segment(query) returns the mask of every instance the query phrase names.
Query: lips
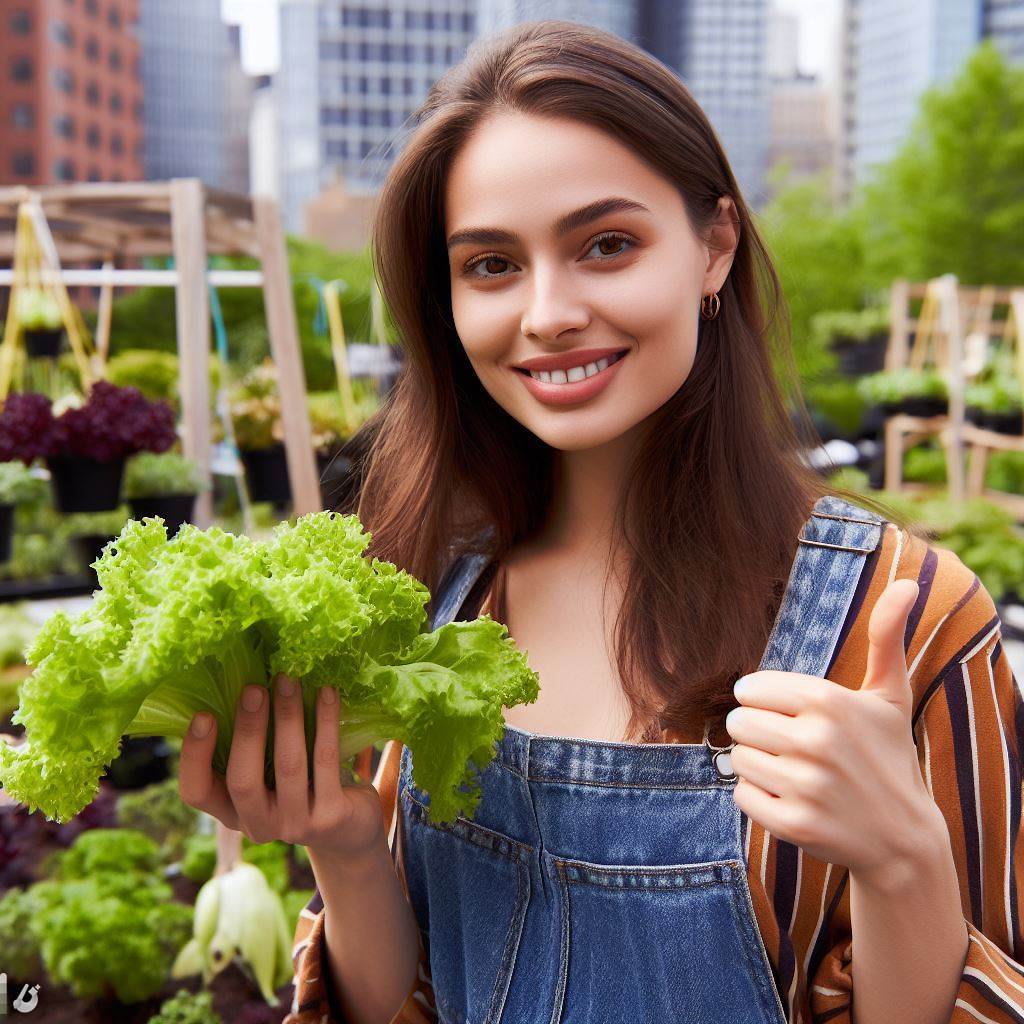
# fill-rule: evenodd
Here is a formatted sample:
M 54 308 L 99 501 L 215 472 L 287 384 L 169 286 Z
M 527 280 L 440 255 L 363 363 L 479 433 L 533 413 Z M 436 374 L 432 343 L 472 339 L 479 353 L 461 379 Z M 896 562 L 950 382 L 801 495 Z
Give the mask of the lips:
M 553 406 L 565 406 L 578 404 L 590 400 L 609 386 L 629 354 L 628 348 L 603 370 L 578 382 L 570 383 L 545 383 L 532 377 L 527 371 L 514 367 L 524 384 L 534 397 L 545 404 Z M 615 350 L 610 350 L 609 355 L 614 354 Z

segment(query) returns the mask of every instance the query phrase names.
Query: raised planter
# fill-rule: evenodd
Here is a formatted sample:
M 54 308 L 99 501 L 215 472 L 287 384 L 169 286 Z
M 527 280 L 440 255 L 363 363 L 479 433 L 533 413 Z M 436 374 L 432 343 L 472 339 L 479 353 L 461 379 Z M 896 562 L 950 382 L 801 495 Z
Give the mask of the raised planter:
M 63 327 L 50 329 L 44 328 L 24 329 L 23 334 L 27 355 L 34 358 L 56 358 L 59 354 L 64 335 Z
M 268 448 L 241 450 L 240 457 L 245 469 L 250 498 L 255 502 L 265 501 L 284 506 L 292 500 L 287 470 L 287 462 L 284 444 L 277 444 Z
M 7 562 L 12 558 L 14 514 L 15 506 L 11 504 L 0 504 L 0 562 Z
M 146 517 L 159 517 L 163 519 L 168 537 L 174 536 L 183 523 L 191 521 L 196 499 L 195 494 L 170 494 L 140 498 L 135 498 L 128 501 L 132 518 L 140 520 Z
M 87 458 L 63 455 L 50 457 L 46 461 L 51 474 L 55 505 L 58 510 L 65 513 L 109 511 L 117 508 L 120 504 L 120 494 L 126 459 L 122 458 L 107 462 L 101 462 Z

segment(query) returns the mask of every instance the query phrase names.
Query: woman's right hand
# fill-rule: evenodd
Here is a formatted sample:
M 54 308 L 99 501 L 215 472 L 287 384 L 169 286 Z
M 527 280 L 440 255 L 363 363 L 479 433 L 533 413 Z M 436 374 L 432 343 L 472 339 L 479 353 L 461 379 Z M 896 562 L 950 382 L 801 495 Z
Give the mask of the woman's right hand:
M 274 691 L 274 752 L 275 790 L 269 790 L 264 781 L 265 748 L 271 696 L 266 686 L 250 685 L 244 689 L 238 704 L 226 778 L 213 771 L 212 760 L 216 739 L 216 719 L 205 711 L 195 715 L 183 741 L 179 770 L 179 792 L 185 803 L 208 813 L 258 844 L 276 839 L 306 846 L 313 851 L 356 862 L 386 845 L 382 809 L 376 789 L 369 783 L 341 783 L 338 745 L 340 704 L 335 689 L 325 685 L 317 695 L 312 784 L 309 780 L 300 680 L 279 674 Z

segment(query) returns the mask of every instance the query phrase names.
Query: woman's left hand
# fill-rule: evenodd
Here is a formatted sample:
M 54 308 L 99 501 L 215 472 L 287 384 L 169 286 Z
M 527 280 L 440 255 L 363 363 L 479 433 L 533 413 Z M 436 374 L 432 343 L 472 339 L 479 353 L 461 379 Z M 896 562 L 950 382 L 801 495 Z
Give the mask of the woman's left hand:
M 848 867 L 852 873 L 867 876 L 913 857 L 941 817 L 922 776 L 912 730 L 913 698 L 903 647 L 907 620 L 919 592 L 915 581 L 903 579 L 891 582 L 875 604 L 869 620 L 869 645 L 865 677 L 860 690 L 853 690 L 823 678 L 784 671 L 757 671 L 737 681 L 735 692 L 741 706 L 728 714 L 725 727 L 737 744 L 732 751 L 733 771 L 739 778 L 733 797 L 744 813 L 779 838 L 795 844 L 816 859 Z

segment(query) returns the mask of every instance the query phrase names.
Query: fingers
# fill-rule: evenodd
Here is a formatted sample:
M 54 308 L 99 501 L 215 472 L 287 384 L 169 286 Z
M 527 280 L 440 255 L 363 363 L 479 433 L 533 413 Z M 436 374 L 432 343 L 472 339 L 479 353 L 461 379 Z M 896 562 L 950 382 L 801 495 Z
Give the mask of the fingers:
M 213 771 L 212 760 L 216 744 L 217 725 L 215 717 L 206 712 L 199 712 L 193 719 L 189 729 L 183 739 L 179 768 L 179 794 L 184 802 L 217 818 L 230 828 L 239 829 L 238 817 L 229 795 L 223 778 Z
M 246 834 L 255 842 L 263 842 L 275 837 L 272 820 L 272 800 L 264 781 L 265 746 L 270 703 L 268 688 L 258 685 L 249 685 L 244 688 L 238 705 L 226 776 L 227 789 Z
M 274 755 L 276 802 L 282 836 L 288 842 L 300 842 L 309 819 L 310 801 L 302 691 L 299 681 L 281 673 L 276 680 L 274 718 Z
M 316 732 L 314 742 L 314 802 L 323 806 L 335 805 L 343 797 L 339 771 L 339 731 L 340 709 L 337 692 L 331 686 L 322 686 L 317 695 Z

